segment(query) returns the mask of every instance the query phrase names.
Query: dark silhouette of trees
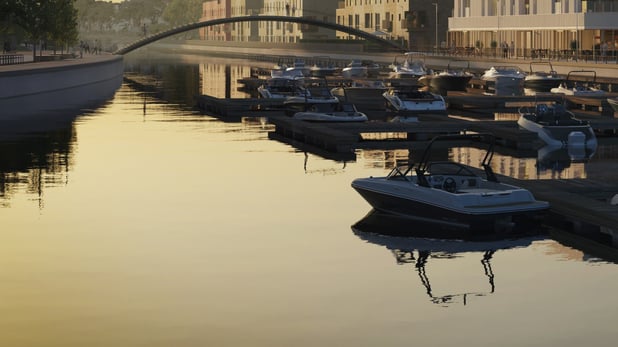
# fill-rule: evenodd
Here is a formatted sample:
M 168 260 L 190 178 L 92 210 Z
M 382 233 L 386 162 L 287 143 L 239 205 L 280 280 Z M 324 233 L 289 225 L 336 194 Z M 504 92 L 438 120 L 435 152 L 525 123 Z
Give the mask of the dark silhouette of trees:
M 2 20 L 10 26 L 16 26 L 22 29 L 25 34 L 26 38 L 33 45 L 33 56 L 36 56 L 36 48 L 37 44 L 45 44 L 50 43 L 63 48 L 76 42 L 78 38 L 77 23 L 77 12 L 74 6 L 75 0 L 45 0 L 41 1 L 31 0 L 0 0 L 0 12 L 4 18 L 0 18 Z

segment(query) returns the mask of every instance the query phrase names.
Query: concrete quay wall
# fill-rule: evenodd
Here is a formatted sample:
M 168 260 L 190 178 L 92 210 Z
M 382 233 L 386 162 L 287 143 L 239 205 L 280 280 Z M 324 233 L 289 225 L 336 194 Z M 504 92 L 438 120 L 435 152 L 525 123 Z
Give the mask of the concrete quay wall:
M 74 110 L 89 107 L 96 103 L 102 102 L 112 97 L 121 84 L 124 70 L 123 56 L 109 55 L 88 55 L 83 58 L 5 66 L 0 66 L 0 120 L 20 119 L 40 116 L 44 113 L 48 113 L 61 110 Z

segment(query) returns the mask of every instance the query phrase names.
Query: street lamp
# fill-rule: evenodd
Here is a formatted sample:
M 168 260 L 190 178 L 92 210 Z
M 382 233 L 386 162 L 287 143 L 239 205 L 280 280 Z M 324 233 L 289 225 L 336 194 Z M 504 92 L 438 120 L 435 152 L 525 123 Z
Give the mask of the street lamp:
M 435 6 L 435 47 L 436 53 L 438 50 L 438 4 L 437 2 L 433 2 L 435 3 L 431 3 Z

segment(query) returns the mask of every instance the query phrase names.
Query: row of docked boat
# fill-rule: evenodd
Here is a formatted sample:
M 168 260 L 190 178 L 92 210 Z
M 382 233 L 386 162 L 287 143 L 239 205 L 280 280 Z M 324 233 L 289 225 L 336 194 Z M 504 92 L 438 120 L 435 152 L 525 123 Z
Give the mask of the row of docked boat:
M 307 78 L 297 69 L 288 69 L 283 72 L 279 70 L 273 70 L 271 77 L 257 89 L 262 98 L 284 98 L 283 105 L 287 115 L 300 120 L 319 122 L 364 122 L 368 120 L 368 116 L 355 106 L 361 104 L 383 105 L 384 109 L 392 112 L 394 116 L 390 121 L 403 122 L 418 122 L 418 115 L 433 114 L 447 114 L 447 105 L 443 95 L 429 91 L 418 83 L 418 78 L 409 76 L 392 80 L 388 86 L 381 80 L 355 79 L 333 88 L 329 87 L 326 78 Z M 523 129 L 537 133 L 540 140 L 553 147 L 563 147 L 580 148 L 593 153 L 596 149 L 596 136 L 588 121 L 579 120 L 561 104 L 537 104 L 536 107 L 524 107 L 519 110 L 520 114 L 518 125 Z M 537 73 L 535 79 L 535 88 L 550 88 L 549 79 L 556 83 L 559 79 L 551 69 L 548 73 Z M 416 64 L 408 60 L 409 64 L 404 66 L 417 68 L 423 64 Z M 513 84 L 495 84 L 504 89 Z M 552 89 L 567 90 L 560 86 Z M 404 55 L 409 59 L 411 55 Z
M 566 76 L 557 74 L 550 61 L 534 61 L 530 64 L 530 70 L 526 73 L 517 66 L 503 65 L 495 65 L 484 71 L 481 75 L 477 76 L 484 83 L 484 93 L 488 95 L 511 96 L 547 92 L 580 96 L 596 96 L 603 95 L 604 91 L 599 88 L 596 81 L 596 75 L 595 71 L 577 70 L 569 72 Z M 448 63 L 445 69 L 435 71 L 427 67 L 424 54 L 413 52 L 408 52 L 395 56 L 392 63 L 388 66 L 389 72 L 384 77 L 390 80 L 400 80 L 411 81 L 433 93 L 445 95 L 450 91 L 466 91 L 471 81 L 475 76 L 470 70 L 469 61 L 461 60 L 453 60 Z M 292 74 L 305 77 L 322 77 L 338 75 L 346 79 L 357 79 L 378 78 L 383 72 L 378 64 L 366 60 L 354 59 L 345 67 L 339 68 L 327 57 L 315 57 L 315 63 L 311 66 L 306 65 L 303 59 L 298 59 L 290 66 L 278 63 L 273 70 L 272 75 Z
M 330 89 L 326 78 L 318 78 L 306 77 L 296 69 L 287 70 L 273 70 L 269 79 L 265 79 L 263 84 L 257 88 L 259 97 L 271 99 L 283 99 L 282 103 L 287 115 L 297 119 L 310 121 L 333 122 L 361 122 L 367 120 L 367 116 L 356 108 L 355 104 L 369 102 L 384 105 L 386 109 L 396 114 L 395 121 L 416 121 L 415 115 L 429 113 L 446 114 L 447 105 L 443 97 L 438 94 L 423 90 L 416 84 L 399 83 L 386 86 L 384 82 L 379 80 L 355 79 Z

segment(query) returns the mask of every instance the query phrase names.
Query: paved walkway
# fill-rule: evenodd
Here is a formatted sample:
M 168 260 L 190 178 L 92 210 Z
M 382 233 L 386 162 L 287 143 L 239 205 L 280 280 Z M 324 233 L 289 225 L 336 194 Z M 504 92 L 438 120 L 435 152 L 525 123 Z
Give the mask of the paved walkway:
M 57 67 L 62 67 L 74 65 L 87 64 L 110 60 L 119 57 L 108 53 L 104 53 L 96 55 L 90 54 L 85 54 L 80 58 L 56 60 L 37 62 L 33 62 L 32 52 L 19 52 L 18 54 L 24 54 L 24 64 L 0 65 L 0 75 L 3 73 L 16 73 L 42 69 L 47 69 Z

